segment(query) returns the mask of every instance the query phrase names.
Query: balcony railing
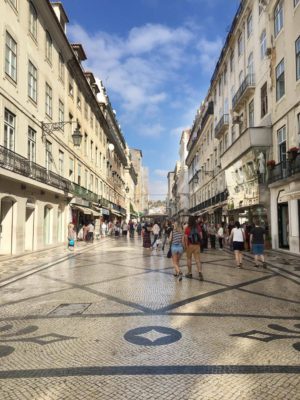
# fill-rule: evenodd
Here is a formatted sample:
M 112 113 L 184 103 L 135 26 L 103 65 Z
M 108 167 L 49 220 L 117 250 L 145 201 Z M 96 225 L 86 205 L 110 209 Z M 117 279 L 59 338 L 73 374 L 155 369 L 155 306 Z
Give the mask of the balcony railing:
M 93 202 L 98 202 L 98 198 L 99 196 L 91 191 L 75 183 L 72 183 L 71 186 L 71 192 L 77 196 L 78 196 L 85 199 L 85 200 Z
M 189 210 L 190 213 L 192 213 L 203 210 L 214 205 L 216 205 L 223 202 L 227 200 L 228 195 L 228 191 L 226 190 L 222 192 L 221 192 L 207 200 L 190 209 Z
M 233 110 L 238 112 L 240 109 L 242 105 L 243 101 L 247 99 L 249 95 L 251 95 L 253 91 L 255 88 L 255 78 L 254 74 L 248 74 L 240 86 L 238 90 L 233 98 L 232 102 L 232 106 Z
M 270 184 L 290 177 L 297 173 L 300 173 L 300 154 L 298 154 L 294 159 L 290 160 L 283 161 L 275 165 L 275 167 L 269 170 L 268 184 Z
M 8 149 L 0 145 L 0 166 L 6 169 L 30 178 L 57 188 L 66 191 L 64 192 L 69 192 L 71 188 L 71 183 L 70 181 L 51 171 L 50 171 L 43 167 Z
M 224 114 L 219 121 L 215 128 L 215 138 L 219 138 L 225 131 L 228 127 L 229 123 L 229 116 L 228 114 Z

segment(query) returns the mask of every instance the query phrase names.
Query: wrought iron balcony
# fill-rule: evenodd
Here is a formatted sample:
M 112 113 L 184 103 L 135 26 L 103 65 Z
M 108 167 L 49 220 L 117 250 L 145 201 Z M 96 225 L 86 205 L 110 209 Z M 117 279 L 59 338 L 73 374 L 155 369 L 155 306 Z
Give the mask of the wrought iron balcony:
M 57 188 L 65 191 L 66 192 L 70 192 L 71 187 L 71 183 L 70 181 L 51 171 L 50 171 L 43 167 L 14 152 L 13 151 L 2 146 L 0 146 L 0 167 L 4 168 L 11 171 L 22 175 Z
M 227 200 L 228 195 L 228 191 L 226 190 L 222 192 L 221 192 L 207 200 L 190 209 L 189 210 L 190 213 L 195 213 L 193 212 L 201 211 L 214 205 L 216 205 L 223 202 Z
M 94 202 L 98 202 L 98 198 L 99 196 L 91 191 L 75 183 L 72 183 L 71 190 L 72 193 L 88 201 Z
M 254 74 L 248 74 L 240 86 L 238 90 L 233 98 L 232 103 L 232 107 L 233 111 L 238 112 L 240 111 L 244 104 L 249 98 L 253 93 L 255 89 L 255 78 Z
M 224 114 L 219 121 L 215 128 L 215 138 L 219 139 L 222 134 L 228 129 L 229 123 L 229 116 L 228 114 Z
M 269 169 L 268 185 L 269 184 L 291 177 L 297 173 L 300 173 L 300 154 L 299 154 L 293 159 L 288 159 L 277 164 L 272 168 Z

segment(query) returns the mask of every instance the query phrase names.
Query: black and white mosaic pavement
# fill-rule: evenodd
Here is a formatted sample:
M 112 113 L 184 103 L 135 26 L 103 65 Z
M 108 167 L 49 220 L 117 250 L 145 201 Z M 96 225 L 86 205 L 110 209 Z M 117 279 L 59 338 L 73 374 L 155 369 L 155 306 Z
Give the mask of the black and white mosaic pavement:
M 29 269 L 33 255 L 18 258 L 18 265 L 25 265 L 29 273 L 24 277 L 20 268 L 16 272 L 13 260 L 9 273 L 9 261 L 0 262 L 0 268 L 6 269 L 0 287 L 0 400 L 31 399 L 42 400 L 89 399 L 198 399 L 251 399 L 255 400 L 300 399 L 300 283 L 299 258 L 291 256 L 285 257 L 270 253 L 267 269 L 256 269 L 249 256 L 242 270 L 234 268 L 233 254 L 227 251 L 211 250 L 203 253 L 204 281 L 185 279 L 181 282 L 174 278 L 171 261 L 162 253 L 142 249 L 140 239 L 119 238 L 104 241 L 70 255 L 61 254 L 62 261 L 50 254 L 34 260 L 34 270 Z

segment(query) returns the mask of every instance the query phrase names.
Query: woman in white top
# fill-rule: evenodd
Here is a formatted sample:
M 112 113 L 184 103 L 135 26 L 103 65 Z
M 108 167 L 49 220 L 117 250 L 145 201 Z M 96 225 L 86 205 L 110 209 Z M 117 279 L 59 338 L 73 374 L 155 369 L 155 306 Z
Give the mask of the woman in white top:
M 242 268 L 242 261 L 243 257 L 242 252 L 244 249 L 244 245 L 245 235 L 244 231 L 241 227 L 239 222 L 237 220 L 235 223 L 235 228 L 232 229 L 230 237 L 230 241 L 232 241 L 233 245 L 233 251 L 234 249 L 236 263 L 238 268 Z

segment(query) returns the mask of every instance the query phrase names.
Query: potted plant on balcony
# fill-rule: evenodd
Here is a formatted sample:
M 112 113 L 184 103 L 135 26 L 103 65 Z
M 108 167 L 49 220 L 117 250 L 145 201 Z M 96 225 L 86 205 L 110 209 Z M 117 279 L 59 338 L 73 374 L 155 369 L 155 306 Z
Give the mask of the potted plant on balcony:
M 276 165 L 276 161 L 274 160 L 268 160 L 267 162 L 267 166 L 270 170 L 274 169 L 275 165 Z
M 295 160 L 299 152 L 299 147 L 294 146 L 289 149 L 287 153 L 288 153 L 288 158 L 291 160 Z

